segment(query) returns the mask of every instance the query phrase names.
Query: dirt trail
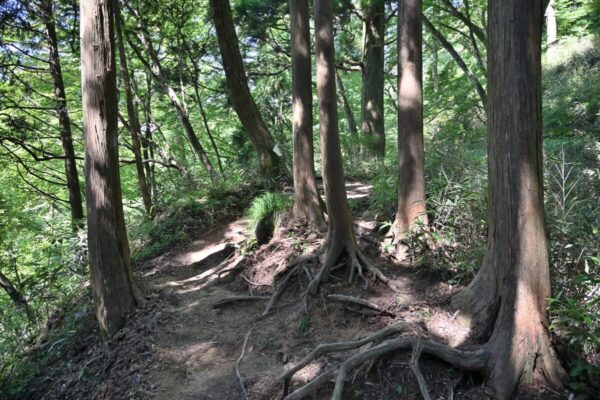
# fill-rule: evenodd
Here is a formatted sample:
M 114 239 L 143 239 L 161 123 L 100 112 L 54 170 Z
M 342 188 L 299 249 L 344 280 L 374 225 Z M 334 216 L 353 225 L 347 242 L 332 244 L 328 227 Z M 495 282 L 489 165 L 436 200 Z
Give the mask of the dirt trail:
M 286 291 L 273 311 L 263 319 L 261 315 L 266 305 L 266 300 L 239 302 L 217 309 L 213 308 L 214 302 L 235 295 L 270 295 L 274 275 L 285 266 L 285 260 L 295 248 L 306 252 L 316 247 L 322 239 L 313 235 L 301 240 L 292 233 L 285 231 L 277 238 L 241 261 L 235 249 L 247 236 L 245 222 L 240 219 L 222 225 L 198 239 L 188 247 L 165 259 L 165 268 L 148 278 L 148 282 L 163 293 L 169 305 L 161 312 L 167 315 L 167 323 L 160 326 L 153 335 L 155 346 L 153 367 L 146 378 L 152 385 L 152 398 L 163 400 L 187 399 L 205 400 L 243 399 L 242 391 L 234 367 L 241 352 L 244 336 L 251 330 L 246 351 L 239 368 L 250 399 L 278 398 L 281 394 L 281 384 L 275 380 L 288 365 L 298 361 L 319 343 L 360 338 L 397 320 L 420 321 L 443 340 L 450 336 L 455 345 L 462 340 L 452 336 L 458 323 L 444 310 L 430 306 L 431 298 L 440 298 L 440 285 L 434 285 L 409 266 L 396 265 L 380 260 L 375 261 L 403 290 L 394 294 L 386 286 L 370 281 L 366 290 L 361 283 L 348 284 L 344 267 L 334 273 L 326 289 L 328 293 L 340 293 L 361 297 L 377 304 L 394 314 L 395 318 L 347 308 L 344 304 L 325 302 L 322 298 L 314 299 L 318 304 L 307 317 L 302 311 L 300 297 L 308 279 L 303 275 Z M 411 393 L 417 394 L 415 383 L 402 381 L 407 366 L 400 363 L 378 371 L 378 383 L 359 377 L 354 385 L 348 385 L 349 398 L 372 399 L 413 398 Z M 343 355 L 335 355 L 312 363 L 296 375 L 295 385 L 311 379 L 340 359 Z M 359 183 L 348 186 L 349 198 L 360 204 L 369 194 L 370 187 Z M 372 231 L 375 225 L 366 212 L 355 209 L 358 231 Z M 439 387 L 446 391 L 445 383 L 439 380 Z M 326 393 L 315 398 L 328 398 Z

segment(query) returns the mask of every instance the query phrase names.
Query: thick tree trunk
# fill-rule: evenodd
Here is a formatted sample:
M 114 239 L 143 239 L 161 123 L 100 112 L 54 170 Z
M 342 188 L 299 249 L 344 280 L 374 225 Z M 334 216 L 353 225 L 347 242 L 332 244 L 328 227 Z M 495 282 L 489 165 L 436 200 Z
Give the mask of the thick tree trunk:
M 229 0 L 210 0 L 211 13 L 216 30 L 228 88 L 233 107 L 258 154 L 262 175 L 266 177 L 275 177 L 286 173 L 285 163 L 275 151 L 275 142 L 259 112 L 258 108 L 250 92 L 244 67 L 238 44 L 238 40 L 233 21 Z
M 370 5 L 365 8 L 364 13 L 365 20 L 364 63 L 362 88 L 361 109 L 362 120 L 361 125 L 362 137 L 364 145 L 364 152 L 368 157 L 375 156 L 380 159 L 385 156 L 384 105 L 384 47 L 385 5 L 384 0 L 370 0 Z
M 308 288 L 306 292 L 315 295 L 320 283 L 328 279 L 332 267 L 345 252 L 348 256 L 348 265 L 352 267 L 351 280 L 354 275 L 354 269 L 358 262 L 355 246 L 355 240 L 351 214 L 347 198 L 338 127 L 338 119 L 336 89 L 335 56 L 333 30 L 333 16 L 331 0 L 314 0 L 317 90 L 321 145 L 322 171 L 329 222 L 327 236 L 320 250 L 324 255 L 323 266 Z
M 347 151 L 347 155 L 350 159 L 351 164 L 354 165 L 358 162 L 358 158 L 360 154 L 359 141 L 360 143 L 355 117 L 344 86 L 343 80 L 338 72 L 336 70 L 336 81 L 339 94 L 339 99 L 344 111 L 347 126 L 350 136 L 350 142 Z
M 130 254 L 126 232 L 123 212 L 118 159 L 118 114 L 113 16 L 113 1 L 85 0 L 80 5 L 81 52 L 83 107 L 83 126 L 86 154 L 86 187 L 88 211 L 88 236 L 89 256 L 91 267 L 91 286 L 101 333 L 104 338 L 109 338 L 124 326 L 127 316 L 134 308 L 136 301 L 136 288 L 132 278 Z
M 121 19 L 118 1 L 114 0 L 116 36 L 119 50 L 119 57 L 123 86 L 125 90 L 126 103 L 129 122 L 129 127 L 135 161 L 136 169 L 140 191 L 145 209 L 148 216 L 152 219 L 152 204 L 150 191 L 147 183 L 142 154 L 140 136 L 141 138 L 141 129 L 137 113 L 133 99 L 133 94 L 131 86 L 124 41 L 121 26 Z
M 399 239 L 419 221 L 427 225 L 427 218 L 425 200 L 423 124 L 422 75 L 422 0 L 399 0 L 398 33 L 398 171 L 399 175 L 398 188 L 398 208 L 395 223 L 395 233 Z
M 471 285 L 456 296 L 452 304 L 472 319 L 472 325 L 477 333 L 491 336 L 487 345 L 490 383 L 499 399 L 511 399 L 519 382 L 530 382 L 536 378 L 555 385 L 560 385 L 562 370 L 552 350 L 545 313 L 550 290 L 549 265 L 544 217 L 543 196 L 541 108 L 541 0 L 534 0 L 524 3 L 519 0 L 489 0 L 488 58 L 490 103 L 488 126 L 489 222 L 487 247 L 482 267 Z
M 325 225 L 316 181 L 314 166 L 313 133 L 312 102 L 312 83 L 309 14 L 309 0 L 290 0 L 291 38 L 292 62 L 292 92 L 293 114 L 293 169 L 294 191 L 295 195 L 293 209 L 294 218 L 307 221 L 310 225 L 320 230 L 324 229 Z
M 0 270 L 0 286 L 8 295 L 15 305 L 16 308 L 24 311 L 28 319 L 31 324 L 35 324 L 37 321 L 35 314 L 22 294 L 7 277 Z
M 61 67 L 52 1 L 50 0 L 44 0 L 41 4 L 41 9 L 43 14 L 46 30 L 49 54 L 49 65 L 54 85 L 55 107 L 58 117 L 60 129 L 61 141 L 65 157 L 64 164 L 68 190 L 72 224 L 73 228 L 76 229 L 82 225 L 84 216 L 81 190 L 77 168 L 69 115 L 64 84 Z

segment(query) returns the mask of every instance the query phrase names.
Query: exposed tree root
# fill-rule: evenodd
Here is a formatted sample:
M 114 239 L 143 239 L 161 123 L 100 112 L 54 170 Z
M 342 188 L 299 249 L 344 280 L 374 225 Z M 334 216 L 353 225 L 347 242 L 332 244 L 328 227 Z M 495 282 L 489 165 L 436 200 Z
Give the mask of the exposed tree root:
M 306 294 L 315 295 L 320 285 L 328 279 L 332 268 L 340 258 L 344 255 L 346 256 L 346 265 L 350 268 L 349 282 L 353 282 L 355 277 L 358 276 L 365 280 L 366 283 L 365 273 L 370 273 L 376 278 L 383 282 L 394 291 L 400 290 L 396 285 L 377 268 L 369 263 L 362 253 L 357 249 L 353 241 L 348 243 L 341 243 L 335 240 L 331 240 L 329 234 L 321 247 L 313 254 L 304 256 L 300 262 L 317 258 L 324 256 L 324 260 L 320 260 L 323 266 L 309 284 Z
M 362 306 L 377 311 L 382 314 L 392 317 L 395 317 L 395 315 L 383 309 L 376 304 L 360 298 L 349 296 L 337 294 L 331 294 L 326 296 L 329 299 L 341 302 L 344 302 Z
M 319 345 L 299 362 L 284 373 L 277 379 L 284 380 L 284 395 L 287 395 L 289 385 L 289 381 L 294 374 L 303 368 L 315 359 L 325 354 L 344 351 L 358 348 L 370 343 L 378 343 L 384 339 L 394 334 L 403 332 L 407 330 L 410 324 L 403 322 L 389 326 L 379 331 L 374 334 L 355 341 L 332 343 Z
M 298 270 L 298 264 L 296 264 L 288 273 L 284 279 L 277 287 L 274 291 L 267 306 L 261 316 L 261 317 L 265 317 L 270 311 L 275 304 L 278 299 L 283 292 L 289 282 L 291 278 Z
M 414 346 L 410 361 L 410 367 L 414 374 L 416 378 L 422 395 L 424 400 L 432 400 L 424 377 L 420 371 L 419 360 L 423 349 L 421 341 L 418 341 L 416 345 Z
M 242 347 L 241 353 L 239 358 L 237 359 L 235 367 L 237 376 L 240 384 L 244 400 L 248 398 L 247 393 L 245 386 L 244 381 L 239 369 L 239 365 L 245 354 L 246 349 L 248 340 L 251 333 L 250 329 L 245 336 Z
M 356 341 L 320 345 L 296 365 L 284 373 L 280 379 L 284 379 L 284 395 L 286 400 L 294 400 L 301 399 L 312 393 L 335 377 L 336 381 L 332 400 L 341 400 L 347 374 L 367 362 L 400 350 L 413 349 L 417 346 L 421 347 L 416 354 L 420 355 L 421 351 L 437 357 L 464 370 L 474 371 L 485 370 L 488 357 L 487 351 L 483 348 L 471 351 L 455 349 L 431 340 L 425 340 L 415 337 L 406 337 L 395 339 L 391 339 L 376 345 L 367 350 L 355 354 L 334 368 L 323 373 L 308 383 L 288 395 L 289 381 L 294 374 L 319 356 L 329 353 L 357 348 L 369 343 L 373 343 L 394 333 L 403 331 L 407 325 L 401 324 L 388 327 L 366 338 Z
M 239 295 L 237 296 L 233 296 L 219 300 L 216 302 L 212 304 L 213 308 L 219 308 L 231 303 L 235 302 L 246 301 L 253 301 L 264 300 L 269 299 L 269 296 L 257 296 L 243 295 Z

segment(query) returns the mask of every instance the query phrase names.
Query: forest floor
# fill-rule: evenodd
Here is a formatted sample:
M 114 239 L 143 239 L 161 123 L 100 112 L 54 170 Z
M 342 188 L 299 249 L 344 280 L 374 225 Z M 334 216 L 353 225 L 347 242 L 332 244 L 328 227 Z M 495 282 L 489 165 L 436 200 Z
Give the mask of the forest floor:
M 39 382 L 33 398 L 74 398 L 186 400 L 244 399 L 239 372 L 249 399 L 281 399 L 282 384 L 277 377 L 320 344 L 359 339 L 399 321 L 411 323 L 407 334 L 429 337 L 452 346 L 469 345 L 468 328 L 461 318 L 447 309 L 448 299 L 457 289 L 427 271 L 426 266 L 417 267 L 396 262 L 379 251 L 371 238 L 377 236 L 377 224 L 366 208 L 370 186 L 355 182 L 348 185 L 361 250 L 401 289 L 396 293 L 378 281 L 348 283 L 347 268 L 336 269 L 319 296 L 311 301 L 308 315 L 304 311 L 302 296 L 311 275 L 319 269 L 316 263 L 309 264 L 295 277 L 269 314 L 262 317 L 275 281 L 280 282 L 289 260 L 300 254 L 316 249 L 322 240 L 322 236 L 298 226 L 279 229 L 271 242 L 251 251 L 242 251 L 249 232 L 242 217 L 225 220 L 187 246 L 174 250 L 140 266 L 146 287 L 152 294 L 148 302 L 131 320 L 128 326 L 106 346 L 96 339 L 92 320 L 88 331 L 79 335 L 80 344 L 65 355 L 69 360 L 68 366 L 49 366 L 46 379 Z M 368 370 L 361 368 L 346 386 L 344 399 L 422 399 L 409 363 L 411 352 L 402 352 L 378 361 Z M 422 356 L 420 366 L 433 399 L 491 399 L 481 377 L 463 372 L 433 358 Z M 292 381 L 292 391 L 349 356 L 351 351 L 319 357 L 297 373 Z M 326 299 L 325 294 L 340 294 L 362 298 L 378 305 L 384 313 Z M 518 399 L 565 399 L 569 396 L 538 388 L 525 390 Z M 324 400 L 331 395 L 333 384 L 327 384 L 311 398 Z M 240 295 L 257 297 L 249 300 L 218 304 L 221 300 Z

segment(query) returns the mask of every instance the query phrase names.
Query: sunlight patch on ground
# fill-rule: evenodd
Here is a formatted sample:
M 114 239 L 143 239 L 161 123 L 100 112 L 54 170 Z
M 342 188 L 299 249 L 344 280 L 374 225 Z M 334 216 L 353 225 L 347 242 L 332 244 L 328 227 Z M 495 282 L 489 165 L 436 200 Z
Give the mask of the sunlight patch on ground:
M 312 380 L 324 371 L 324 367 L 322 362 L 312 362 L 295 374 L 293 380 L 302 383 L 306 383 Z
M 170 261 L 177 266 L 185 266 L 197 263 L 214 253 L 222 249 L 226 242 L 239 243 L 245 239 L 246 222 L 239 220 L 209 232 L 199 239 L 193 242 L 187 251 L 180 253 Z M 215 238 L 222 243 L 216 246 L 210 246 L 210 244 L 215 242 Z

